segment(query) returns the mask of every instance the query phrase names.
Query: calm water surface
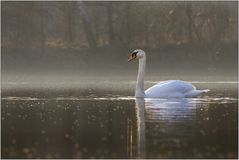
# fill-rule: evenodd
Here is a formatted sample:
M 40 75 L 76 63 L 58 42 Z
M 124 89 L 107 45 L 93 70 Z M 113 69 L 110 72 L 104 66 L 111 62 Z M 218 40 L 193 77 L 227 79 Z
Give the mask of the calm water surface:
M 2 141 L 2 158 L 237 158 L 238 154 L 237 138 L 238 126 L 237 128 L 238 101 L 237 82 L 193 82 L 199 88 L 208 88 L 212 91 L 198 98 L 186 99 L 135 99 L 133 96 L 135 82 L 124 82 L 124 87 L 116 86 L 117 82 L 102 82 L 101 85 L 92 87 L 93 83 L 89 82 L 83 85 L 77 84 L 63 88 L 52 87 L 46 85 L 39 87 L 23 88 L 28 84 L 23 83 L 17 88 L 19 84 L 12 82 L 6 82 L 3 86 L 1 107 L 2 117 Z M 147 82 L 146 86 L 152 85 L 151 82 Z

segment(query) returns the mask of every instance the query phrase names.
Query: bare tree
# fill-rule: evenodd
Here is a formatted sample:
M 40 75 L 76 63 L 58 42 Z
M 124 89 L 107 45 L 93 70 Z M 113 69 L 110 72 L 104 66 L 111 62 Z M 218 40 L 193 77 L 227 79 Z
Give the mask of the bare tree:
M 108 23 L 109 35 L 109 39 L 110 45 L 114 45 L 115 37 L 114 33 L 113 20 L 112 16 L 113 14 L 112 10 L 113 6 L 112 7 L 112 2 L 108 2 L 108 5 L 106 6 L 107 8 L 107 13 Z
M 76 2 L 74 1 L 70 2 L 65 2 L 63 3 L 64 7 L 64 12 L 66 24 L 66 28 L 65 37 L 67 38 L 65 38 L 68 43 L 70 43 L 74 42 L 75 38 L 75 25 L 76 11 L 75 13 L 76 9 Z
M 83 2 L 79 1 L 77 1 L 79 12 L 80 10 L 80 14 L 82 19 L 83 25 L 87 38 L 89 45 L 92 49 L 95 49 L 97 46 L 96 42 L 95 37 L 92 31 L 91 26 L 90 20 L 88 15 L 85 9 L 84 4 Z

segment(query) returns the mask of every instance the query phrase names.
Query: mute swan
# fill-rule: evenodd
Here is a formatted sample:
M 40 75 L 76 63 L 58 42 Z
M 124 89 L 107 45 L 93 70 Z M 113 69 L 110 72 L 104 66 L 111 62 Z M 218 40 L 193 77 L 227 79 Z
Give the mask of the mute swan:
M 132 53 L 128 58 L 128 62 L 137 59 L 139 60 L 139 67 L 137 81 L 135 93 L 135 97 L 150 98 L 183 98 L 196 97 L 200 95 L 202 93 L 210 91 L 208 90 L 197 90 L 196 87 L 191 84 L 191 83 L 179 80 L 169 80 L 158 83 L 155 85 L 149 88 L 144 92 L 144 80 L 146 61 L 146 55 L 144 51 L 140 49 L 135 49 Z

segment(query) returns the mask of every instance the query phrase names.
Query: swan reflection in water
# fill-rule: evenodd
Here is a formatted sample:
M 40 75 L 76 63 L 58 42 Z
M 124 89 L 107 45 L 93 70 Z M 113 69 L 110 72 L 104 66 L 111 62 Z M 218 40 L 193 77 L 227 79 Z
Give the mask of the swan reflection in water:
M 167 158 L 173 156 L 172 153 L 178 146 L 182 152 L 182 148 L 187 147 L 187 145 L 191 143 L 193 128 L 195 124 L 196 114 L 196 107 L 197 103 L 194 103 L 194 99 L 163 99 L 135 98 L 136 110 L 137 136 L 137 158 Z M 147 151 L 145 150 L 147 145 Z

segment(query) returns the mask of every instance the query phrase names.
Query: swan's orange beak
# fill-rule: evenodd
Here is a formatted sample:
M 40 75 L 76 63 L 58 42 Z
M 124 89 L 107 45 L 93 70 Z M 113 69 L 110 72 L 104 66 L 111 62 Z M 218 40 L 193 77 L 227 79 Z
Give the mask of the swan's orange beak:
M 136 59 L 136 56 L 129 55 L 128 58 L 128 62 L 132 61 L 132 60 Z

